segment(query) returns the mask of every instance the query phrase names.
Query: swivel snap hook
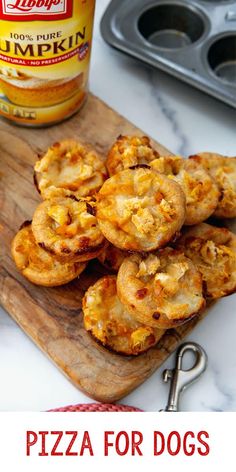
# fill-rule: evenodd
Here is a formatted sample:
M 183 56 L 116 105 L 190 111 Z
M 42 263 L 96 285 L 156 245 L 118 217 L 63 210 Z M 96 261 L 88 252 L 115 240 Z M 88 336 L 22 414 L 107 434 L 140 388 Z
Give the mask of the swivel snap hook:
M 173 412 L 179 411 L 179 398 L 181 393 L 186 387 L 192 383 L 206 370 L 207 364 L 207 355 L 203 348 L 196 343 L 190 342 L 186 342 L 180 346 L 177 352 L 176 357 L 176 365 L 174 369 L 166 369 L 163 373 L 163 379 L 165 383 L 171 380 L 170 391 L 167 405 L 164 411 Z M 185 370 L 182 369 L 183 357 L 186 351 L 192 351 L 195 355 L 196 362 L 191 369 Z

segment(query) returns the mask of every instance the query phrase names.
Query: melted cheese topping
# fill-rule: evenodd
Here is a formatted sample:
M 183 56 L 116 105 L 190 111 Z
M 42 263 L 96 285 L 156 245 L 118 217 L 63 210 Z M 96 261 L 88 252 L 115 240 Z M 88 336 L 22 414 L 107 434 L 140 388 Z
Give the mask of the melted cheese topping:
M 46 286 L 56 286 L 65 284 L 76 278 L 86 267 L 86 263 L 61 263 L 50 254 L 37 245 L 32 232 L 30 223 L 18 232 L 12 243 L 12 255 L 18 268 L 26 278 L 30 280 L 34 284 Z
M 32 227 L 35 238 L 38 243 L 43 245 L 48 250 L 59 257 L 68 258 L 76 258 L 76 260 L 88 260 L 95 257 L 100 251 L 105 243 L 104 238 L 98 226 L 96 216 L 93 214 L 95 210 L 94 203 L 91 199 L 83 199 L 78 201 L 73 198 L 59 198 L 51 200 L 47 200 L 40 204 L 36 210 L 33 218 Z
M 167 156 L 154 160 L 150 165 L 153 169 L 166 175 L 170 178 L 178 182 L 184 192 L 186 199 L 186 217 L 185 224 L 190 225 L 200 223 L 209 217 L 217 207 L 219 198 L 219 192 L 212 178 L 209 174 L 203 167 L 192 161 L 186 160 L 178 156 Z
M 110 176 L 115 174 L 130 167 L 138 165 L 143 165 L 149 164 L 152 160 L 157 158 L 159 155 L 152 147 L 149 138 L 145 136 L 141 137 L 133 136 L 119 136 L 119 137 L 110 150 L 108 156 L 106 163 Z
M 232 218 L 236 217 L 236 157 L 231 158 L 222 156 L 218 154 L 208 153 L 201 153 L 194 156 L 190 156 L 190 160 L 194 161 L 204 167 L 210 174 L 216 183 L 220 192 L 220 198 L 215 212 L 215 216 L 222 218 Z
M 156 344 L 163 334 L 163 331 L 144 326 L 137 322 L 126 310 L 117 296 L 116 285 L 116 278 L 112 276 L 105 276 L 88 289 L 83 300 L 84 324 L 87 331 L 91 332 L 92 335 L 106 347 L 127 355 L 136 355 L 145 351 Z
M 157 255 L 150 255 L 145 257 L 135 255 L 125 259 L 118 273 L 118 280 L 117 284 L 119 297 L 130 313 L 139 321 L 151 326 L 155 326 L 161 328 L 170 328 L 186 321 L 199 312 L 205 304 L 202 294 L 202 285 L 200 273 L 196 269 L 190 259 L 184 256 L 183 252 L 174 250 L 170 248 L 166 248 L 157 253 Z
M 94 151 L 90 151 L 80 143 L 73 140 L 64 140 L 51 146 L 44 157 L 35 164 L 35 174 L 38 187 L 43 198 L 49 198 L 55 195 L 59 188 L 65 195 L 86 196 L 94 194 L 102 185 L 107 175 L 105 167 L 98 155 Z
M 179 240 L 178 245 L 183 249 L 185 253 L 194 263 L 202 275 L 205 285 L 208 298 L 218 298 L 234 292 L 236 289 L 236 236 L 225 228 L 219 228 L 203 223 L 186 232 L 184 236 Z
M 101 230 L 107 239 L 113 244 L 121 249 L 127 250 L 148 251 L 155 249 L 167 243 L 181 227 L 185 218 L 185 201 L 183 193 L 179 185 L 171 181 L 167 178 L 148 169 L 137 168 L 120 172 L 106 181 L 98 194 L 97 215 L 98 220 Z

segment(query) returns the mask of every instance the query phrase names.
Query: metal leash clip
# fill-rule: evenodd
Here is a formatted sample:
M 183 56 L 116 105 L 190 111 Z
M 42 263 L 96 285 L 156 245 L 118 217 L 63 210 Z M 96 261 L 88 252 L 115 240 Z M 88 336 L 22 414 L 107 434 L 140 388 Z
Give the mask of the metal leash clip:
M 179 411 L 179 398 L 182 391 L 189 385 L 199 378 L 200 375 L 206 370 L 207 364 L 207 355 L 203 348 L 196 343 L 190 342 L 186 342 L 180 346 L 177 352 L 176 357 L 176 366 L 174 370 L 166 369 L 163 373 L 163 379 L 165 383 L 171 380 L 171 384 L 170 389 L 167 405 L 165 409 L 160 411 L 175 412 Z M 183 357 L 186 351 L 192 351 L 195 355 L 196 361 L 192 368 L 183 371 L 182 367 Z

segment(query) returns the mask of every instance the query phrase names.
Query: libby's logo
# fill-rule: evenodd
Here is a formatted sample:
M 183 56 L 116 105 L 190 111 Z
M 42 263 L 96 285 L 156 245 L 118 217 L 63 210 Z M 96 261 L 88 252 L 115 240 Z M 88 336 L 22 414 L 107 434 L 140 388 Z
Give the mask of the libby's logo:
M 31 20 L 49 20 L 64 19 L 70 17 L 72 14 L 73 0 L 0 0 L 1 9 L 0 12 L 0 18 L 5 19 L 20 20 L 24 21 Z
M 23 12 L 35 11 L 36 12 L 38 11 L 43 12 L 44 10 L 49 11 L 53 8 L 51 7 L 61 4 L 62 11 L 64 11 L 64 2 L 61 2 L 61 0 L 15 0 L 15 3 L 7 3 L 7 0 L 6 3 L 6 12 L 12 10 L 19 10 Z

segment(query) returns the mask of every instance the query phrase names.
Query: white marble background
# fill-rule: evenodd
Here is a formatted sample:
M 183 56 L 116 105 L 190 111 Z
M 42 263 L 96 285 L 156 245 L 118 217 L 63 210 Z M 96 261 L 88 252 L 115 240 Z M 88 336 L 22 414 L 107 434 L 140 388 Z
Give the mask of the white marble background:
M 200 151 L 207 150 L 230 155 L 236 155 L 236 111 L 165 74 L 152 69 L 110 48 L 103 42 L 99 30 L 99 21 L 110 0 L 97 0 L 91 74 L 91 90 L 116 110 L 175 153 L 186 155 Z M 39 350 L 0 307 L 0 410 L 5 411 L 29 410 L 42 411 L 50 408 L 83 402 L 92 401 L 77 390 Z M 208 369 L 198 382 L 192 386 L 183 394 L 181 405 L 182 411 L 236 411 L 236 360 L 235 337 L 236 330 L 235 295 L 218 302 L 209 315 L 194 331 L 188 339 L 202 344 L 208 354 L 209 360 Z M 161 374 L 164 368 L 173 367 L 174 359 L 172 355 L 163 366 L 153 376 L 134 392 L 122 400 L 122 403 L 136 406 L 146 410 L 158 410 L 167 404 L 168 386 L 163 384 Z

